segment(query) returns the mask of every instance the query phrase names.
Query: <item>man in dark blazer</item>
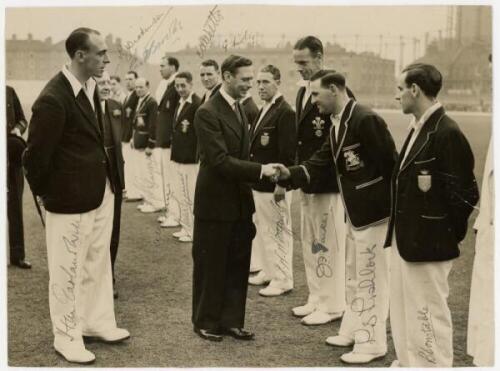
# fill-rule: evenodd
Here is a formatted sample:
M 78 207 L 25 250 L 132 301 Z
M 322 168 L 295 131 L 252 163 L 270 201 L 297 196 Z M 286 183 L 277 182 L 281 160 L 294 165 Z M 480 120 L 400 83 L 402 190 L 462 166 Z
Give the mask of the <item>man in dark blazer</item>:
M 192 242 L 194 221 L 193 209 L 194 203 L 194 194 L 198 169 L 198 150 L 197 139 L 194 124 L 194 119 L 196 111 L 200 105 L 201 100 L 193 91 L 192 76 L 190 72 L 181 72 L 176 75 L 175 82 L 175 87 L 180 97 L 180 99 L 175 110 L 171 152 L 171 173 L 173 177 L 174 190 L 173 195 L 179 206 L 179 221 L 182 229 L 172 235 L 182 242 Z
M 218 63 L 212 59 L 207 59 L 201 63 L 200 70 L 200 79 L 205 89 L 205 93 L 203 95 L 201 99 L 201 104 L 205 103 L 209 99 L 219 90 L 221 86 L 220 79 L 220 72 Z
M 345 265 L 339 263 L 344 261 L 345 242 L 345 233 L 344 212 L 333 167 L 325 169 L 328 175 L 322 181 L 304 185 L 298 192 L 301 210 L 301 245 L 309 293 L 306 304 L 291 309 L 294 315 L 302 318 L 301 323 L 305 325 L 319 325 L 338 320 L 341 316 L 345 306 Z M 294 47 L 293 56 L 297 69 L 302 78 L 296 100 L 297 150 L 296 158 L 299 163 L 307 160 L 321 147 L 328 135 L 331 124 L 330 115 L 321 113 L 311 96 L 311 86 L 313 76 L 318 79 L 327 73 L 323 68 L 323 46 L 321 41 L 313 36 L 307 36 L 297 41 Z M 328 270 L 331 274 L 317 274 L 318 266 L 323 267 L 323 262 L 327 262 Z
M 54 349 L 69 362 L 88 363 L 95 361 L 95 355 L 84 348 L 83 336 L 90 336 L 105 342 L 120 342 L 130 337 L 128 331 L 117 327 L 114 313 L 110 248 L 113 220 L 114 194 L 120 187 L 112 176 L 111 165 L 112 160 L 107 153 L 104 133 L 108 131 L 102 119 L 102 112 L 93 76 L 101 77 L 109 60 L 104 40 L 98 31 L 86 28 L 78 28 L 66 40 L 66 50 L 71 60 L 70 64 L 48 82 L 33 105 L 27 147 L 23 159 L 27 179 L 34 194 L 41 197 L 46 211 L 46 233 L 49 273 L 49 303 L 54 336 Z
M 159 156 L 154 156 L 160 160 L 161 171 L 162 177 L 161 181 L 163 193 L 163 202 L 165 210 L 165 214 L 161 215 L 157 220 L 161 223 L 161 227 L 168 228 L 179 226 L 179 207 L 176 201 L 173 197 L 173 185 L 172 181 L 173 177 L 171 170 L 171 147 L 174 118 L 175 109 L 179 101 L 180 97 L 175 88 L 175 77 L 180 66 L 179 62 L 175 57 L 165 56 L 161 59 L 160 66 L 160 71 L 162 78 L 156 93 L 156 97 L 158 104 L 158 112 L 154 136 L 155 144 L 155 150 L 160 152 Z
M 280 165 L 281 178 L 290 178 L 294 188 L 329 177 L 328 170 L 334 168 L 345 208 L 347 220 L 347 230 L 346 253 L 347 304 L 338 335 L 327 339 L 327 344 L 344 347 L 354 345 L 353 351 L 342 355 L 341 360 L 347 363 L 363 364 L 384 356 L 387 352 L 386 325 L 389 302 L 388 284 L 389 265 L 384 244 L 390 208 L 390 179 L 397 156 L 393 139 L 383 119 L 370 109 L 348 97 L 344 76 L 338 73 L 331 73 L 321 78 L 319 89 L 316 92 L 313 85 L 312 95 L 316 97 L 318 106 L 321 112 L 330 113 L 333 124 L 329 134 L 321 148 L 308 160 L 300 165 L 288 169 Z
M 162 185 L 155 182 L 155 174 L 156 169 L 153 161 L 151 157 L 154 146 L 154 140 L 155 124 L 157 117 L 157 111 L 158 107 L 156 101 L 151 95 L 149 89 L 149 81 L 144 78 L 138 78 L 136 81 L 136 92 L 139 98 L 135 112 L 133 123 L 133 145 L 132 158 L 135 176 L 135 183 L 144 201 L 143 203 L 137 206 L 138 210 L 142 211 L 146 208 L 153 208 L 159 201 L 159 189 Z
M 24 185 L 24 175 L 22 169 L 22 165 L 19 159 L 19 150 L 16 151 L 19 139 L 26 130 L 27 124 L 21 104 L 15 91 L 11 86 L 6 86 L 6 108 L 7 120 L 6 124 L 8 154 L 7 159 L 7 206 L 8 228 L 9 252 L 9 259 L 11 264 L 23 269 L 31 269 L 31 264 L 25 258 L 24 230 L 23 225 L 23 209 L 22 205 Z
M 252 185 L 255 207 L 254 221 L 256 228 L 256 237 L 253 243 L 251 266 L 262 268 L 257 274 L 249 279 L 250 284 L 260 285 L 270 283 L 267 287 L 260 290 L 259 294 L 263 296 L 279 296 L 293 289 L 293 239 L 291 231 L 291 215 L 290 211 L 291 193 L 286 193 L 286 189 L 275 184 L 267 179 L 263 179 Z M 262 164 L 275 163 L 282 163 L 288 166 L 294 165 L 296 146 L 295 114 L 279 90 L 281 75 L 279 69 L 271 64 L 260 69 L 257 78 L 258 93 L 265 104 L 250 129 L 250 160 Z M 280 188 L 278 197 L 273 194 L 276 187 Z
M 456 122 L 448 116 L 437 98 L 442 85 L 442 75 L 433 65 L 417 63 L 404 68 L 399 78 L 396 99 L 400 102 L 403 112 L 414 116 L 409 128 L 410 132 L 403 146 L 392 177 L 391 218 L 385 246 L 391 246 L 391 272 L 390 305 L 391 327 L 398 363 L 402 367 L 453 367 L 452 322 L 447 300 L 449 294 L 448 277 L 454 259 L 460 255 L 459 244 L 466 236 L 468 219 L 478 199 L 478 190 L 474 174 L 474 157 L 469 144 Z
M 208 340 L 221 341 L 223 332 L 238 339 L 249 340 L 254 339 L 254 334 L 243 329 L 252 240 L 256 234 L 252 218 L 255 208 L 249 183 L 254 183 L 264 176 L 276 176 L 276 171 L 272 165 L 262 165 L 248 161 L 249 157 L 249 143 L 248 124 L 239 100 L 243 98 L 251 87 L 253 76 L 252 62 L 245 58 L 233 55 L 226 58 L 221 67 L 223 84 L 219 91 L 199 108 L 195 116 L 195 128 L 200 150 L 200 168 L 196 184 L 194 204 L 193 273 L 193 307 L 192 318 L 195 332 L 201 337 Z
M 116 299 L 118 295 L 115 285 L 115 265 L 118 249 L 120 236 L 121 214 L 123 195 L 123 190 L 125 186 L 124 169 L 124 163 L 121 146 L 122 112 L 122 108 L 120 103 L 110 98 L 112 91 L 111 86 L 111 79 L 108 73 L 104 72 L 102 77 L 96 78 L 98 92 L 103 115 L 104 141 L 109 160 L 111 175 L 114 184 L 116 185 L 114 195 L 115 195 L 114 204 L 113 225 L 110 248 L 111 261 L 114 293 Z
M 138 97 L 135 91 L 135 82 L 138 77 L 137 71 L 128 71 L 125 77 L 125 82 L 127 93 L 122 108 L 122 151 L 125 163 L 126 202 L 131 202 L 140 201 L 142 198 L 138 189 L 137 188 L 133 179 L 135 178 L 134 168 L 132 165 L 132 144 L 133 122 L 135 115 L 135 110 L 137 106 Z

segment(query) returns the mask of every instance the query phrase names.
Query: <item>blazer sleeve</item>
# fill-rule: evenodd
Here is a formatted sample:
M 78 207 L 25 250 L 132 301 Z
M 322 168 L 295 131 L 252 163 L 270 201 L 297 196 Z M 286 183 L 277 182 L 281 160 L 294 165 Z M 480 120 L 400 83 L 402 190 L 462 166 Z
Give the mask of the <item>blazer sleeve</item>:
M 393 139 L 384 120 L 378 115 L 372 114 L 364 117 L 361 121 L 358 128 L 358 133 L 361 143 L 366 150 L 371 159 L 375 162 L 380 172 L 385 179 L 391 179 L 392 173 L 397 160 L 397 154 L 395 144 Z
M 311 183 L 327 182 L 331 173 L 326 169 L 335 168 L 335 163 L 334 163 L 331 151 L 331 142 L 330 135 L 328 135 L 325 141 L 319 149 L 306 161 L 299 165 L 290 167 L 289 169 L 291 174 L 290 183 L 291 187 L 295 189 L 306 186 Z M 286 186 L 287 182 L 280 183 L 281 186 Z
M 466 138 L 460 130 L 455 128 L 446 131 L 437 142 L 439 176 L 444 189 L 443 188 L 444 201 L 447 206 L 449 214 L 454 225 L 457 241 L 462 241 L 465 237 L 467 230 L 467 223 L 468 219 L 479 199 L 479 193 L 477 183 L 473 172 L 474 166 L 474 157 L 470 146 Z
M 147 127 L 149 132 L 148 144 L 147 145 L 150 149 L 155 147 L 156 140 L 155 139 L 156 125 L 158 113 L 158 105 L 155 100 L 151 100 L 149 104 L 148 103 L 147 113 L 148 121 L 146 124 Z
M 295 160 L 296 147 L 297 143 L 297 137 L 295 121 L 295 113 L 290 109 L 286 109 L 280 117 L 278 123 L 278 135 L 279 157 L 279 162 L 286 166 L 290 166 L 294 164 Z
M 54 152 L 62 136 L 65 125 L 66 117 L 66 113 L 64 108 L 60 102 L 54 97 L 50 95 L 43 95 L 35 103 L 32 110 L 32 116 L 29 127 L 28 133 L 27 148 L 23 154 L 23 164 L 25 171 L 26 178 L 34 194 L 39 195 L 44 195 L 48 179 L 50 177 L 51 161 Z
M 260 179 L 261 165 L 256 163 L 239 159 L 229 155 L 228 150 L 223 133 L 218 120 L 207 110 L 202 107 L 196 111 L 194 123 L 200 151 L 203 155 L 209 166 L 215 169 L 218 173 L 227 178 L 242 182 L 255 182 Z

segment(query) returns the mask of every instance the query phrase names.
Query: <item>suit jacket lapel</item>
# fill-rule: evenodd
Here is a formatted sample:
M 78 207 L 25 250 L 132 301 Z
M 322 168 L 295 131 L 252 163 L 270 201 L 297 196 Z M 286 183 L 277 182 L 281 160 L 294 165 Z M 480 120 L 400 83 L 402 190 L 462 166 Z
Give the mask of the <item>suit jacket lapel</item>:
M 298 92 L 296 102 L 296 109 L 297 125 L 300 120 L 300 119 L 302 112 L 302 103 L 303 97 L 305 93 L 305 87 L 301 87 Z
M 258 134 L 272 118 L 280 106 L 284 98 L 283 97 L 279 97 L 271 106 L 265 114 L 257 128 L 257 125 L 256 127 L 258 121 L 261 114 L 262 108 L 258 115 L 256 122 L 253 124 L 251 134 L 251 142 L 252 144 Z
M 221 113 L 225 120 L 224 120 L 228 125 L 235 133 L 241 139 L 243 135 L 243 130 L 242 126 L 239 121 L 236 114 L 233 109 L 220 93 L 217 93 L 214 99 L 218 98 L 219 102 L 218 107 L 219 105 L 221 109 Z M 242 119 L 244 124 L 247 125 L 246 115 L 242 111 Z M 248 129 L 245 130 L 248 131 Z
M 299 124 L 300 124 L 306 115 L 312 110 L 314 106 L 311 102 L 311 97 L 309 97 L 303 110 L 304 111 L 301 111 L 300 119 L 299 120 Z M 302 103 L 301 106 L 302 108 Z
M 183 105 L 183 106 L 181 110 L 178 114 L 176 118 L 176 125 L 178 125 L 181 121 L 181 119 L 185 114 L 190 106 L 191 106 L 191 103 L 187 102 Z
M 100 109 L 99 104 L 96 105 L 94 99 L 94 106 L 97 112 L 94 112 L 90 103 L 83 90 L 80 91 L 75 99 L 77 105 L 82 112 L 85 118 L 88 120 L 99 136 L 101 135 L 100 125 L 96 116 L 96 114 L 100 114 Z
M 435 112 L 430 116 L 424 124 L 419 133 L 403 163 L 401 170 L 402 171 L 407 167 L 420 152 L 424 147 L 428 141 L 430 136 L 435 132 L 440 121 L 444 115 L 444 108 L 441 107 Z M 404 156 L 404 152 L 402 155 Z

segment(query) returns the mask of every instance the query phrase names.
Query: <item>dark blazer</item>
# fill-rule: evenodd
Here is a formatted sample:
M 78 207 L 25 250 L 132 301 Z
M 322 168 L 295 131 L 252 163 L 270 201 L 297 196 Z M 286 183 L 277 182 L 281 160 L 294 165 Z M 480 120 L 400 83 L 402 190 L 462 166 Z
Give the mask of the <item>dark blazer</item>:
M 304 109 L 302 109 L 302 102 L 306 89 L 302 86 L 297 93 L 296 102 L 296 116 L 297 138 L 297 159 L 298 163 L 306 161 L 320 148 L 328 136 L 331 125 L 330 115 L 326 114 L 320 114 L 317 105 L 311 103 L 311 98 L 308 99 Z M 311 183 L 306 184 L 301 188 L 304 193 L 330 193 L 339 192 L 335 173 L 333 168 L 325 169 L 327 173 L 322 183 L 313 179 Z
M 21 105 L 18 97 L 14 89 L 7 85 L 6 88 L 6 104 L 7 126 L 6 124 L 7 133 L 10 133 L 16 126 L 20 131 L 22 135 L 27 127 L 27 122 Z
M 209 99 L 214 96 L 216 92 L 218 92 L 222 84 L 218 84 L 211 92 L 209 96 Z M 205 103 L 205 99 L 206 95 L 204 93 L 201 99 L 201 104 Z
M 326 170 L 335 169 L 338 182 L 346 210 L 347 216 L 355 229 L 361 229 L 381 222 L 389 218 L 390 208 L 390 180 L 397 156 L 394 141 L 383 119 L 370 109 L 351 100 L 346 106 L 342 115 L 338 134 L 339 140 L 337 145 L 332 126 L 324 144 L 310 159 L 301 165 L 290 168 L 292 175 L 292 183 L 295 188 L 315 179 L 325 183 L 330 175 Z
M 194 124 L 195 113 L 200 105 L 201 100 L 196 94 L 192 94 L 192 103 L 186 102 L 182 108 L 182 112 L 178 113 L 180 102 L 177 105 L 174 117 L 176 116 L 173 132 L 171 155 L 171 160 L 178 163 L 193 164 L 198 163 L 198 150 L 197 139 Z
M 244 113 L 249 124 L 252 124 L 256 119 L 259 113 L 259 109 L 256 104 L 252 97 L 251 96 L 248 98 L 244 99 L 241 103 Z
M 173 80 L 167 87 L 158 105 L 158 111 L 153 138 L 156 147 L 165 148 L 170 148 L 172 139 L 174 112 L 180 98 L 175 88 L 175 83 Z
M 154 137 L 155 123 L 157 115 L 158 106 L 155 99 L 149 94 L 141 103 L 141 104 L 136 110 L 133 123 L 133 140 L 134 148 L 139 149 L 145 149 L 146 147 L 153 148 L 155 147 L 153 137 Z M 144 123 L 144 127 L 138 126 L 141 119 Z
M 122 116 L 117 114 L 122 111 L 122 107 L 120 103 L 112 99 L 105 100 L 104 120 L 108 120 L 111 125 L 112 135 L 114 146 L 114 159 L 112 159 L 114 172 L 116 171 L 115 181 L 115 185 L 121 190 L 125 189 L 124 172 L 124 162 L 121 145 L 122 131 Z
M 137 108 L 138 96 L 134 90 L 129 97 L 124 101 L 122 108 L 122 142 L 128 143 L 132 139 L 133 125 L 133 119 L 134 121 L 136 106 Z
M 26 177 L 34 194 L 41 196 L 45 207 L 48 211 L 58 213 L 84 213 L 97 208 L 101 204 L 105 190 L 106 178 L 108 169 L 102 134 L 102 112 L 96 89 L 94 96 L 95 113 L 82 90 L 76 99 L 69 82 L 61 71 L 49 81 L 33 104 L 32 115 L 28 131 L 28 146 L 23 156 L 23 163 L 26 173 Z
M 197 178 L 194 203 L 194 213 L 197 218 L 208 220 L 223 221 L 235 221 L 251 217 L 255 210 L 252 192 L 249 183 L 255 182 L 260 179 L 261 165 L 249 161 L 249 145 L 248 122 L 243 114 L 243 126 L 238 120 L 236 114 L 221 94 L 217 92 L 214 96 L 202 105 L 197 111 L 195 117 L 195 126 L 200 155 L 200 170 Z
M 404 260 L 411 262 L 450 260 L 460 255 L 458 244 L 466 235 L 468 219 L 479 198 L 478 187 L 473 173 L 474 157 L 469 144 L 456 122 L 445 113 L 444 109 L 440 108 L 425 122 L 401 168 L 400 165 L 410 138 L 408 137 L 403 147 L 392 178 L 392 190 L 391 218 L 385 246 L 391 246 L 392 234 L 395 230 L 398 250 Z
M 293 165 L 295 160 L 296 140 L 295 113 L 282 95 L 273 103 L 262 119 L 258 127 L 256 128 L 257 121 L 259 120 L 262 110 L 260 110 L 251 128 L 250 134 L 251 138 L 250 145 L 250 160 L 261 164 L 274 163 L 281 163 L 287 166 Z M 275 183 L 272 183 L 268 178 L 264 178 L 257 183 L 252 184 L 252 188 L 257 191 L 264 192 L 273 192 L 275 188 Z

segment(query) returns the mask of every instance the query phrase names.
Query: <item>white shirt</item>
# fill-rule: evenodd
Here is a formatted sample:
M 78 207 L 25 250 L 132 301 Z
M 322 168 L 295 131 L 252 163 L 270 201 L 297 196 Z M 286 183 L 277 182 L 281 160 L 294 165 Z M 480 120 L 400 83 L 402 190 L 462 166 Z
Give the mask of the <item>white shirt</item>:
M 136 108 L 136 113 L 140 112 L 139 111 L 139 108 L 144 100 L 151 94 L 149 93 L 148 92 L 145 96 L 141 97 L 139 97 L 138 102 Z
M 92 77 L 87 80 L 84 84 L 81 84 L 74 74 L 70 71 L 66 65 L 63 65 L 62 70 L 63 74 L 69 82 L 72 88 L 75 98 L 79 93 L 82 88 L 91 105 L 93 110 L 95 111 L 94 101 L 93 98 L 96 86 L 96 81 Z
M 232 97 L 225 91 L 224 87 L 220 87 L 222 88 L 219 90 L 222 96 L 227 102 L 231 107 L 234 110 L 236 110 L 236 106 L 235 105 L 237 101 Z
M 425 111 L 418 122 L 416 121 L 415 117 L 413 117 L 408 128 L 408 130 L 414 129 L 414 131 L 406 149 L 403 159 L 401 162 L 401 167 L 405 161 L 407 156 L 423 126 L 430 116 L 440 108 L 443 106 L 440 102 L 437 102 L 434 104 Z
M 271 106 L 275 103 L 278 98 L 282 96 L 282 93 L 278 91 L 275 95 L 270 102 L 266 102 L 263 107 L 262 110 L 262 111 L 258 119 L 257 123 L 255 127 L 255 131 L 256 131 L 263 118 L 269 110 Z
M 179 102 L 179 106 L 176 113 L 176 117 L 175 118 L 177 119 L 179 115 L 182 111 L 183 107 L 186 103 L 192 103 L 192 99 L 193 93 L 192 91 L 189 96 L 186 99 L 180 98 Z
M 168 79 L 162 79 L 159 84 L 156 90 L 155 95 L 157 102 L 160 102 L 169 84 L 174 81 L 177 74 L 177 73 L 172 74 Z
M 332 122 L 332 124 L 334 127 L 335 133 L 335 137 L 338 144 L 340 139 L 338 137 L 339 129 L 341 122 L 341 118 L 347 105 L 349 102 L 349 100 L 348 100 L 343 107 L 340 113 L 337 115 L 332 114 L 330 117 Z

